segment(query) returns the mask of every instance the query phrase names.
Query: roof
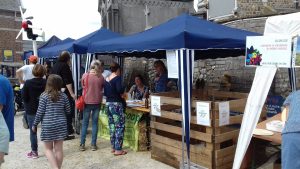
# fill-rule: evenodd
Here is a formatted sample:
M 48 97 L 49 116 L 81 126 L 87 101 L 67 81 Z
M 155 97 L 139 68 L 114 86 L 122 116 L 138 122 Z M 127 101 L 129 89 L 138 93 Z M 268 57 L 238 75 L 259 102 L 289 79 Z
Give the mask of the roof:
M 89 53 L 128 53 L 149 51 L 154 52 L 161 50 L 173 50 L 185 48 L 186 49 L 205 50 L 214 49 L 212 50 L 221 49 L 245 49 L 246 41 L 246 36 L 256 36 L 261 35 L 256 33 L 233 28 L 211 22 L 187 14 L 183 14 L 162 24 L 142 32 L 122 37 L 92 43 L 88 49 Z
M 21 10 L 19 8 L 20 5 L 21 7 L 21 3 L 20 0 L 0 0 L 0 9 L 12 11 L 17 11 Z

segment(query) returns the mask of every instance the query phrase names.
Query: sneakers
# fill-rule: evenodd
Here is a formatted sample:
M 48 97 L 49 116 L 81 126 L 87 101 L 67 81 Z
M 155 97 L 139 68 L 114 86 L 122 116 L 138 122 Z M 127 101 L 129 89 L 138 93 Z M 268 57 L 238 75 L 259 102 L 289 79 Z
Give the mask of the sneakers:
M 84 144 L 80 144 L 80 146 L 79 150 L 81 151 L 85 151 L 85 145 Z
M 27 122 L 25 118 L 23 116 L 22 120 L 23 126 L 25 129 L 29 129 L 28 123 Z
M 86 149 L 85 148 L 85 144 L 80 144 L 79 150 L 81 151 L 85 151 Z M 91 150 L 93 151 L 95 151 L 99 148 L 95 145 L 91 145 Z
M 26 154 L 27 158 L 37 159 L 38 157 L 39 159 L 38 152 L 32 151 L 28 153 L 27 152 L 27 156 Z
M 95 145 L 91 145 L 91 150 L 93 151 L 95 151 L 99 148 Z

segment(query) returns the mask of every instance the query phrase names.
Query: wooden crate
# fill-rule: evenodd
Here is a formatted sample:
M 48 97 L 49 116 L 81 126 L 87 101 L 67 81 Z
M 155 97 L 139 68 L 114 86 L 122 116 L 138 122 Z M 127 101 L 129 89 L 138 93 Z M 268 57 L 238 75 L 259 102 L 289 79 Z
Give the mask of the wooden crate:
M 202 91 L 194 90 L 193 93 L 191 124 L 191 129 L 190 133 L 191 143 L 190 154 L 191 161 L 201 166 L 213 169 L 228 169 L 232 168 L 239 130 L 243 115 L 242 113 L 230 116 L 230 123 L 225 126 L 219 126 L 219 118 L 218 105 L 220 101 L 229 101 L 230 109 L 231 112 L 244 112 L 248 94 L 244 93 L 218 91 L 209 89 L 211 90 Z M 167 93 L 156 94 L 161 98 L 161 117 L 151 116 L 151 157 L 157 160 L 177 168 L 179 168 L 182 157 L 182 141 L 181 143 L 182 133 L 181 123 L 182 119 L 181 108 L 181 101 L 177 92 L 171 92 Z M 195 110 L 196 102 L 201 100 L 210 103 L 211 127 L 203 126 L 197 124 Z

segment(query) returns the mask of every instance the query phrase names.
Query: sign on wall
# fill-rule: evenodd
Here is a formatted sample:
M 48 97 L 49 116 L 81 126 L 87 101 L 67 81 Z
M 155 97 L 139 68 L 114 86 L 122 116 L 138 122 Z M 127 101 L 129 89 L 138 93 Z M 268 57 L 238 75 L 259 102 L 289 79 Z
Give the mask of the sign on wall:
M 289 68 L 291 65 L 292 52 L 291 51 L 292 40 L 290 36 L 249 36 L 251 37 L 247 37 L 246 44 L 246 52 L 245 65 L 248 66 L 271 66 L 284 67 Z
M 210 120 L 211 122 L 210 113 L 210 103 L 206 102 L 196 102 L 196 106 L 197 120 L 197 124 L 207 126 L 211 126 Z
M 4 55 L 3 60 L 5 62 L 13 62 L 13 51 L 11 50 L 4 50 L 3 53 L 3 57 Z
M 174 78 L 178 79 L 179 75 L 178 77 L 178 57 L 175 50 L 167 50 L 166 53 L 167 60 L 168 76 L 170 78 Z
M 229 123 L 230 109 L 229 102 L 227 101 L 225 102 L 219 102 L 219 126 L 221 126 L 228 125 Z
M 160 97 L 158 96 L 151 96 L 151 115 L 157 116 L 161 116 L 161 108 Z
M 279 113 L 281 113 L 281 108 L 285 99 L 281 96 L 274 96 L 268 95 L 266 101 L 267 116 L 268 118 L 273 116 Z

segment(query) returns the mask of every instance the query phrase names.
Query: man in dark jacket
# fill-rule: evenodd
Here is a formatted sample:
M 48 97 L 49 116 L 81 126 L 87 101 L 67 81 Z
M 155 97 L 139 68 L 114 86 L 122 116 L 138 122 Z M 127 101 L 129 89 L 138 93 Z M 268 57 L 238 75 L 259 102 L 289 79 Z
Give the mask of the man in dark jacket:
M 74 132 L 74 131 L 72 123 L 72 118 L 73 118 L 75 114 L 75 109 L 74 111 L 75 105 L 74 101 L 76 100 L 76 95 L 74 94 L 73 87 L 73 81 L 72 74 L 69 64 L 70 66 L 71 61 L 71 57 L 68 51 L 63 51 L 58 58 L 57 62 L 55 64 L 52 69 L 52 74 L 56 74 L 62 77 L 64 83 L 63 86 L 64 89 L 63 89 L 67 96 L 68 96 L 71 108 L 71 114 L 67 115 L 68 132 L 69 136 L 68 135 L 67 140 L 76 138 L 73 136 Z

